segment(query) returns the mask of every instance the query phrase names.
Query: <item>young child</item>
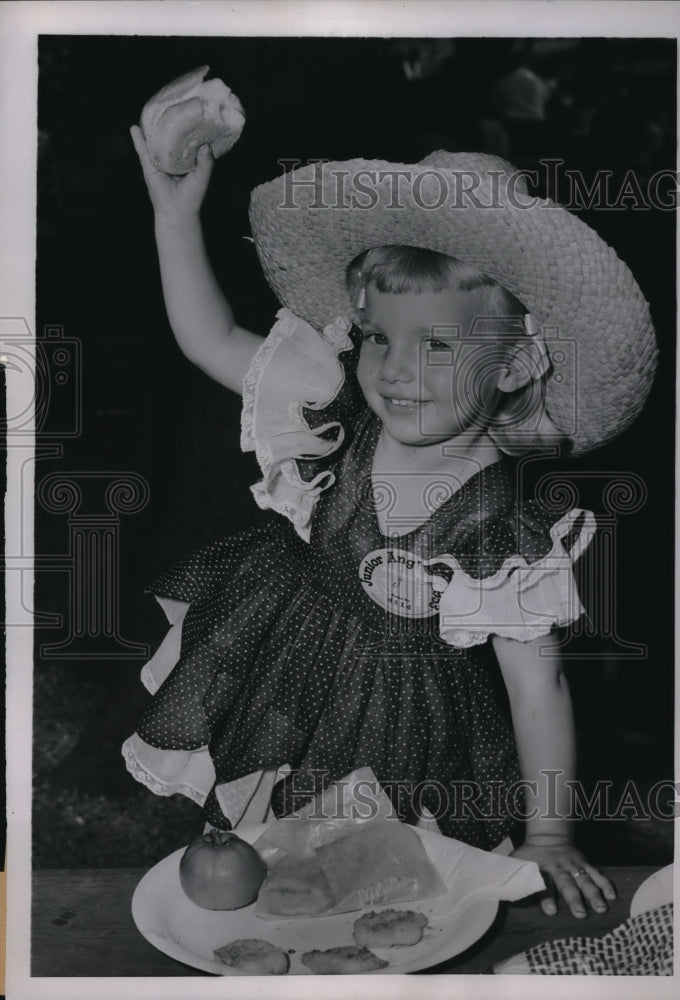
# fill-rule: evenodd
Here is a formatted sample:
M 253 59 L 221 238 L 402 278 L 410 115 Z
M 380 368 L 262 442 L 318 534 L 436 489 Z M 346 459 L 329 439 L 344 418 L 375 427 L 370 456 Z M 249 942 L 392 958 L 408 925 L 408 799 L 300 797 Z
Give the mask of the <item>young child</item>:
M 256 452 L 264 477 L 253 489 L 257 503 L 284 516 L 195 553 L 153 587 L 174 626 L 142 676 L 153 696 L 123 751 L 130 771 L 159 795 L 181 791 L 203 805 L 209 822 L 225 829 L 237 823 L 265 775 L 289 766 L 272 791 L 272 809 L 283 816 L 357 768 L 370 766 L 404 821 L 434 818 L 443 834 L 492 850 L 513 830 L 524 790 L 527 833 L 515 855 L 538 862 L 550 886 L 541 906 L 555 914 L 558 893 L 576 916 L 605 910 L 616 890 L 571 842 L 568 789 L 575 767 L 574 726 L 557 630 L 583 613 L 570 568 L 593 534 L 590 512 L 550 513 L 535 503 L 520 503 L 502 452 L 517 454 L 567 441 L 574 454 L 593 448 L 627 427 L 641 406 L 653 376 L 655 348 L 647 307 L 629 271 L 593 231 L 551 202 L 531 202 L 511 165 L 488 155 L 438 153 L 413 167 L 361 160 L 303 167 L 253 191 L 252 231 L 265 274 L 284 307 L 266 340 L 238 326 L 209 266 L 198 216 L 213 164 L 205 147 L 193 172 L 178 180 L 153 168 L 139 128 L 131 131 L 153 205 L 164 296 L 173 331 L 187 357 L 243 398 L 242 447 Z

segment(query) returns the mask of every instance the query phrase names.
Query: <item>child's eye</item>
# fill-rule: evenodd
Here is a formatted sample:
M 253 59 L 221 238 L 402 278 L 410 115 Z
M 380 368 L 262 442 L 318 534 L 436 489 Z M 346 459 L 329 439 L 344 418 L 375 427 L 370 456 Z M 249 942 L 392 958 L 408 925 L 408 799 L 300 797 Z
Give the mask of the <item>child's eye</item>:
M 362 341 L 366 341 L 378 345 L 386 345 L 388 341 L 386 336 L 383 333 L 369 329 L 361 329 L 361 335 Z
M 429 351 L 445 351 L 450 352 L 452 349 L 452 345 L 443 340 L 435 339 L 429 339 L 424 343 Z

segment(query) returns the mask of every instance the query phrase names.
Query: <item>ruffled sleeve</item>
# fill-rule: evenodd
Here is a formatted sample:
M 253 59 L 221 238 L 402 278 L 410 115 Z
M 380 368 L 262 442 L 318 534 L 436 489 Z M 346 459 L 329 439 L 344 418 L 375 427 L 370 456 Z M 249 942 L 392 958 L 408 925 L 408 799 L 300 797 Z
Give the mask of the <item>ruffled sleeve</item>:
M 259 507 L 278 511 L 291 521 L 300 537 L 309 542 L 312 514 L 319 494 L 334 483 L 335 475 L 330 468 L 320 468 L 314 460 L 325 458 L 338 451 L 346 435 L 341 419 L 312 420 L 339 398 L 346 383 L 346 369 L 341 356 L 354 349 L 349 321 L 340 318 L 320 332 L 287 309 L 281 309 L 277 315 L 277 322 L 255 356 L 244 380 L 241 437 L 242 451 L 255 451 L 263 478 L 250 488 Z
M 590 511 L 573 509 L 549 529 L 551 549 L 537 560 L 530 562 L 521 554 L 508 556 L 498 571 L 486 577 L 476 578 L 463 569 L 458 559 L 450 555 L 439 556 L 429 564 L 436 574 L 438 565 L 447 566 L 450 576 L 448 582 L 440 577 L 441 587 L 434 583 L 435 589 L 440 590 L 439 611 L 440 634 L 443 640 L 453 646 L 466 647 L 486 642 L 489 637 L 495 635 L 526 642 L 549 633 L 553 627 L 566 625 L 578 619 L 585 611 L 579 597 L 572 566 L 589 545 L 595 530 L 595 517 Z

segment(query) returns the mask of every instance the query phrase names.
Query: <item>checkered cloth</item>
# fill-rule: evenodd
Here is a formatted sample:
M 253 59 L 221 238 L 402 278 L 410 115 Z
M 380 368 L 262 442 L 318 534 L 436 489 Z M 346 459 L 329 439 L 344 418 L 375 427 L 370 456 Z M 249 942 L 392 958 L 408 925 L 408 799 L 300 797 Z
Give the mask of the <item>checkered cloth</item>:
M 614 930 L 600 938 L 574 937 L 540 944 L 525 953 L 531 973 L 549 975 L 569 974 L 592 975 L 673 975 L 673 904 L 669 903 L 629 919 Z

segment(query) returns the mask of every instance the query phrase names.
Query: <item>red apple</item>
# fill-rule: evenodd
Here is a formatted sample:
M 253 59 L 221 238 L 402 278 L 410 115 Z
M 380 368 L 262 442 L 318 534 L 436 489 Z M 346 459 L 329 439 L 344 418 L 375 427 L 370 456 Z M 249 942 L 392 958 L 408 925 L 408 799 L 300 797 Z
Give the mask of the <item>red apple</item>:
M 194 840 L 186 849 L 180 861 L 179 871 L 182 888 L 188 897 L 197 905 L 207 909 L 220 910 L 230 910 L 242 907 L 254 902 L 267 872 L 266 866 L 255 849 L 235 834 L 213 829 Z

